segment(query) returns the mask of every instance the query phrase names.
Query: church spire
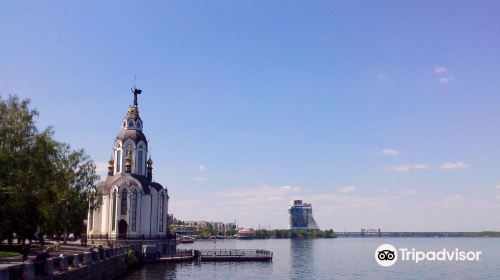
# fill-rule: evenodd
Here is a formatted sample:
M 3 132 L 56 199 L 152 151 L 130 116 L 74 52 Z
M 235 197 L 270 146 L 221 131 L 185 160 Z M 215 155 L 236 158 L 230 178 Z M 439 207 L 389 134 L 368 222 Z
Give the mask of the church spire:
M 138 104 L 137 95 L 141 94 L 142 92 L 142 90 L 141 89 L 137 89 L 134 84 L 134 88 L 131 88 L 131 92 L 133 93 L 133 105 L 129 106 L 128 110 L 127 115 L 139 115 Z
M 133 106 L 137 108 L 138 107 L 137 96 L 137 95 L 142 93 L 142 90 L 141 89 L 137 89 L 134 85 L 134 88 L 131 88 L 131 90 L 134 96 L 133 102 Z

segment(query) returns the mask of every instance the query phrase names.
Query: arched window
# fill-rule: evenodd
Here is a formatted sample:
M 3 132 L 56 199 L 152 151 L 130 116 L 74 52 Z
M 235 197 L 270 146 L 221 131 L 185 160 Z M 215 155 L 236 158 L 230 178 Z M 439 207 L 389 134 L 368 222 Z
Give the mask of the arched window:
M 130 120 L 128 123 L 128 127 L 131 128 L 135 125 L 134 124 L 133 120 Z
M 141 129 L 142 125 L 142 124 L 139 120 L 136 125 L 138 129 Z
M 161 232 L 163 231 L 164 213 L 164 200 L 165 196 L 163 192 L 162 191 L 160 198 L 160 206 L 159 223 L 159 232 Z
M 123 189 L 121 193 L 121 215 L 126 215 L 127 211 L 127 190 L 125 189 Z
M 142 145 L 141 147 L 140 145 L 138 153 L 137 166 L 137 173 L 139 174 L 143 174 L 143 163 L 144 153 Z
M 112 204 L 112 228 L 113 232 L 115 230 L 116 220 L 116 200 L 117 192 L 116 189 L 113 193 Z
M 121 149 L 119 150 L 117 150 L 116 155 L 116 173 L 120 173 L 122 168 L 122 160 L 121 151 L 122 153 Z
M 138 194 L 137 190 L 134 190 L 132 194 L 131 203 L 131 229 L 132 231 L 136 231 L 137 210 L 137 202 Z

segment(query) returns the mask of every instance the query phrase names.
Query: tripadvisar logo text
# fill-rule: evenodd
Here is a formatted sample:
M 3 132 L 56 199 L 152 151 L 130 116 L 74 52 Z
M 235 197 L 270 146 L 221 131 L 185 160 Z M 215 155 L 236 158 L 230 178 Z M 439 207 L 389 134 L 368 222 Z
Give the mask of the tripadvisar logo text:
M 375 259 L 378 264 L 384 267 L 388 267 L 394 265 L 398 260 L 413 262 L 416 264 L 427 261 L 455 261 L 468 262 L 479 261 L 482 253 L 481 251 L 464 251 L 457 248 L 451 250 L 445 249 L 424 251 L 413 248 L 402 248 L 396 249 L 392 244 L 383 244 L 375 249 Z

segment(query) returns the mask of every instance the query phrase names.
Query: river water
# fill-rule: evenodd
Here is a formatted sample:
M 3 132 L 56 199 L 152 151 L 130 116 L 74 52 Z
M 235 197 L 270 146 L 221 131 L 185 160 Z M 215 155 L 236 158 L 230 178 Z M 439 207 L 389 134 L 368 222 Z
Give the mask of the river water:
M 255 240 L 232 240 L 200 241 L 187 245 L 179 245 L 179 249 L 219 249 L 228 248 L 251 249 L 266 249 L 274 252 L 273 262 L 222 262 L 214 263 L 206 262 L 200 263 L 156 264 L 146 265 L 126 275 L 121 279 L 383 279 L 387 280 L 394 279 L 500 279 L 500 238 L 337 238 L 335 239 L 297 240 L 281 239 Z M 418 251 L 437 251 L 445 249 L 453 252 L 457 248 L 464 251 L 481 251 L 479 261 L 424 261 L 417 263 L 413 261 L 402 261 L 400 256 L 397 262 L 391 267 L 381 267 L 375 260 L 375 251 L 378 246 L 385 243 L 390 244 L 397 248 L 414 248 Z

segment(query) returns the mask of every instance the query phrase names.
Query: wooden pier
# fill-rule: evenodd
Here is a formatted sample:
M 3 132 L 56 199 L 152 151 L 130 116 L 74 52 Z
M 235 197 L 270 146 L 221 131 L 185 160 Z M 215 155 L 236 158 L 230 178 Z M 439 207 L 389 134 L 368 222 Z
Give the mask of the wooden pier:
M 153 258 L 147 258 L 143 261 L 146 263 L 164 263 L 187 262 L 193 261 L 212 262 L 217 262 L 221 261 L 230 262 L 253 261 L 272 261 L 273 256 L 273 252 L 260 249 L 207 249 L 205 250 L 188 250 L 178 251 L 173 254 L 168 254 Z
M 153 259 L 145 260 L 145 263 L 168 263 L 187 262 L 194 261 L 196 257 L 192 256 L 164 256 L 166 257 L 161 257 L 157 259 Z
M 211 249 L 205 250 L 196 251 L 200 253 L 199 260 L 204 261 L 266 261 L 272 261 L 273 256 L 273 252 L 265 250 L 257 249 Z

